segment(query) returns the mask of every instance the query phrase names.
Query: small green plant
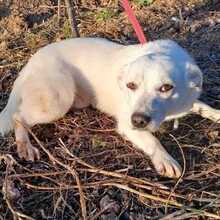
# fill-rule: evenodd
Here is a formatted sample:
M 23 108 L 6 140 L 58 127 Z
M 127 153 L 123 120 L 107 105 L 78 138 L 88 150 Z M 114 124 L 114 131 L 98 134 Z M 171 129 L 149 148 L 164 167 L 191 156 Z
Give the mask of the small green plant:
M 96 139 L 93 139 L 92 142 L 92 146 L 96 148 L 99 147 L 104 147 L 108 144 L 105 142 L 103 142 Z
M 97 17 L 96 15 L 97 19 L 97 20 L 104 21 L 108 20 L 111 16 L 112 14 L 110 11 L 106 10 L 101 10 L 97 12 Z
M 65 39 L 69 39 L 72 38 L 71 29 L 70 25 L 69 20 L 65 20 L 64 24 L 63 25 L 62 31 L 65 38 Z
M 148 5 L 152 4 L 155 0 L 140 0 L 138 1 L 142 4 L 147 3 Z

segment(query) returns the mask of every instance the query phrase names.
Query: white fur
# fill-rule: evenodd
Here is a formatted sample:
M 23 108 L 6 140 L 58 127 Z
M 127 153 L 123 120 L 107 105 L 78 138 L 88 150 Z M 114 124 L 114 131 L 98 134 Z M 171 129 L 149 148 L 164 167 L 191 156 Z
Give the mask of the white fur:
M 101 39 L 87 38 L 81 38 L 62 41 L 58 43 L 53 43 L 39 50 L 30 60 L 20 73 L 15 83 L 7 105 L 0 115 L 0 132 L 4 135 L 14 128 L 18 149 L 19 156 L 31 160 L 39 156 L 38 150 L 32 146 L 28 137 L 27 130 L 21 123 L 31 126 L 41 123 L 49 123 L 64 116 L 71 107 L 82 108 L 92 105 L 99 110 L 115 117 L 118 123 L 118 132 L 124 135 L 134 144 L 141 149 L 151 158 L 156 170 L 161 174 L 170 177 L 179 177 L 181 173 L 181 167 L 165 150 L 157 139 L 151 133 L 158 129 L 163 121 L 183 116 L 188 113 L 198 97 L 202 87 L 202 73 L 188 54 L 182 48 L 172 41 L 168 40 L 161 40 L 150 42 L 144 45 L 136 45 L 124 46 Z M 133 126 L 131 119 L 133 113 L 139 113 L 149 115 L 152 120 L 142 129 Z M 175 87 L 168 92 L 162 93 L 159 88 L 167 83 L 171 84 Z M 215 120 L 220 118 L 219 110 L 210 109 L 209 115 L 214 115 L 211 119 Z M 125 85 L 130 82 L 137 84 L 137 90 L 131 90 Z M 198 113 L 196 105 L 193 112 Z

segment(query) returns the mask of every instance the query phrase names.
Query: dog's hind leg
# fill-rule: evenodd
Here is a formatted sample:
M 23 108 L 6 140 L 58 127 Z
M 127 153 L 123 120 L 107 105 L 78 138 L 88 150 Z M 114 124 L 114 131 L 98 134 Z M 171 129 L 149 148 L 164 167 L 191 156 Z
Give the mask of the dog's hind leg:
M 34 147 L 32 146 L 28 135 L 28 131 L 26 127 L 31 127 L 37 124 L 41 124 L 48 123 L 52 122 L 64 116 L 71 107 L 72 103 L 71 98 L 68 104 L 67 103 L 63 104 L 59 99 L 55 99 L 45 94 L 43 102 L 42 94 L 36 92 L 27 97 L 23 99 L 22 103 L 21 103 L 19 112 L 15 113 L 13 116 L 13 126 L 14 128 L 17 147 L 19 157 L 24 158 L 29 161 L 34 161 L 35 158 L 39 160 L 40 156 L 39 151 Z
M 23 86 L 22 91 L 22 98 L 17 112 L 13 116 L 13 122 L 18 151 L 19 156 L 27 160 L 32 161 L 36 158 L 39 159 L 39 153 L 37 149 L 32 146 L 30 140 L 28 136 L 28 132 L 25 126 L 31 127 L 37 124 L 43 124 L 50 123 L 64 116 L 71 107 L 74 100 L 75 92 L 75 86 L 73 81 L 69 80 L 69 84 L 63 85 L 62 81 L 56 86 L 53 81 L 43 80 L 40 82 L 36 83 L 37 79 L 30 77 L 27 81 Z M 57 82 L 57 79 L 54 80 Z
M 220 110 L 218 110 L 209 106 L 206 104 L 198 100 L 193 104 L 192 110 L 191 108 L 190 112 L 193 113 L 198 114 L 205 118 L 207 118 L 215 122 L 220 123 Z
M 35 158 L 39 159 L 41 157 L 37 148 L 33 147 L 31 143 L 28 135 L 28 131 L 25 127 L 24 125 L 24 121 L 20 118 L 18 114 L 15 114 L 13 118 L 13 122 L 15 134 L 16 141 L 18 154 L 20 158 L 24 158 L 29 161 L 34 161 Z

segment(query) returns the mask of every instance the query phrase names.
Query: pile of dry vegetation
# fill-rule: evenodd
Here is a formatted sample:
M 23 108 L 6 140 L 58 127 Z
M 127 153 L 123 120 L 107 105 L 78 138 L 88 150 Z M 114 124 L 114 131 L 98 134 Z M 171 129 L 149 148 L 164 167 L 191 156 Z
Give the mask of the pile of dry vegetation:
M 145 155 L 133 147 L 115 132 L 115 120 L 90 108 L 80 111 L 71 110 L 64 118 L 50 125 L 35 126 L 29 133 L 34 146 L 38 147 L 41 153 L 41 159 L 31 164 L 18 158 L 15 147 L 14 133 L 11 133 L 4 138 L 0 137 L 0 219 L 118 219 L 124 220 L 135 219 L 220 219 L 220 124 L 215 123 L 197 116 L 188 116 L 180 120 L 179 128 L 173 132 L 172 122 L 163 124 L 160 130 L 155 134 L 166 148 L 184 168 L 185 174 L 179 181 L 167 179 L 157 175 Z M 219 15 L 220 3 L 214 0 L 166 1 L 155 0 L 152 5 L 143 5 L 137 0 L 133 0 L 132 6 L 149 40 L 161 38 L 170 38 L 177 41 L 192 54 L 204 73 L 204 91 L 200 98 L 214 107 L 220 108 L 220 19 Z M 37 49 L 59 38 L 70 38 L 71 34 L 64 1 L 62 1 L 60 26 L 57 21 L 57 1 L 50 0 L 28 1 L 19 0 L 15 1 L 5 0 L 0 3 L 0 83 L 1 88 L 0 99 L 0 110 L 5 106 L 14 81 L 21 69 Z M 102 37 L 125 44 L 139 43 L 119 1 L 75 0 L 74 4 L 79 32 L 81 36 L 95 36 Z

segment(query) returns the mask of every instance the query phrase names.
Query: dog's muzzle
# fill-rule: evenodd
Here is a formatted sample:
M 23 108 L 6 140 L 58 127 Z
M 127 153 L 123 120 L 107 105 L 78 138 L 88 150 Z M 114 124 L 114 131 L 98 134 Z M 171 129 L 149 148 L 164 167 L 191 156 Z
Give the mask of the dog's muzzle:
M 131 120 L 134 127 L 138 128 L 142 128 L 142 129 L 146 127 L 150 122 L 151 121 L 151 117 L 148 115 L 141 113 L 133 113 L 131 117 Z

